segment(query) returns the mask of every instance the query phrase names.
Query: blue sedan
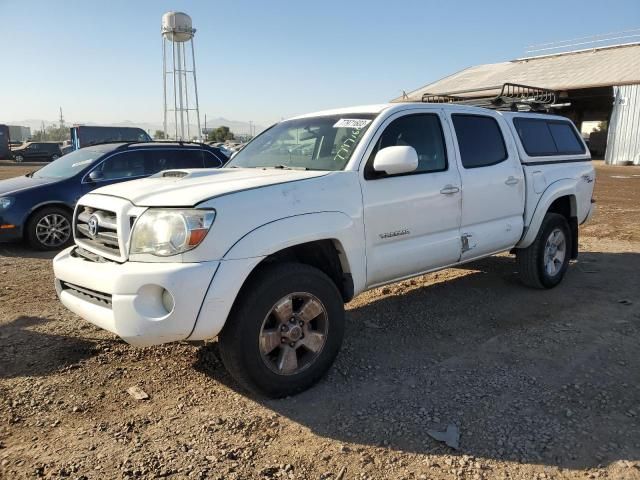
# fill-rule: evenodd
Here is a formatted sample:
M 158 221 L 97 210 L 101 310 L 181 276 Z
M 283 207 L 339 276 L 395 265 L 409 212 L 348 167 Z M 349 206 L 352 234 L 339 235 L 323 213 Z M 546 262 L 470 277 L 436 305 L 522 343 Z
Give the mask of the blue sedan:
M 149 176 L 163 170 L 193 168 L 218 168 L 226 162 L 226 157 L 216 149 L 203 144 L 154 142 L 150 143 L 114 143 L 91 146 L 70 153 L 36 171 L 23 176 L 0 181 L 0 241 L 26 240 L 33 248 L 41 250 L 57 250 L 72 243 L 72 216 L 75 205 L 80 197 L 99 187 L 111 184 Z

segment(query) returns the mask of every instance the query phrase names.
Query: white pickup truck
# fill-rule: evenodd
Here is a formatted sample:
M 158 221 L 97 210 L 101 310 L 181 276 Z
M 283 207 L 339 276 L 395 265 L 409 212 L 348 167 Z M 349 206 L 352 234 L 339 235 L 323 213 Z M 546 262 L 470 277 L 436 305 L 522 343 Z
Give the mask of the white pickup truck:
M 61 252 L 54 260 L 57 294 L 64 305 L 74 313 L 136 345 L 147 346 L 176 341 L 198 341 L 218 337 L 221 356 L 230 373 L 247 389 L 276 398 L 300 391 L 315 383 L 330 367 L 339 350 L 344 332 L 344 303 L 365 290 L 506 251 L 514 253 L 524 285 L 550 289 L 562 280 L 570 259 L 578 257 L 578 226 L 592 216 L 595 173 L 586 146 L 572 123 L 563 117 L 535 113 L 505 112 L 454 104 L 402 103 L 338 109 L 300 116 L 278 123 L 255 138 L 222 169 L 165 171 L 149 178 L 103 187 L 81 198 L 74 214 L 75 245 Z

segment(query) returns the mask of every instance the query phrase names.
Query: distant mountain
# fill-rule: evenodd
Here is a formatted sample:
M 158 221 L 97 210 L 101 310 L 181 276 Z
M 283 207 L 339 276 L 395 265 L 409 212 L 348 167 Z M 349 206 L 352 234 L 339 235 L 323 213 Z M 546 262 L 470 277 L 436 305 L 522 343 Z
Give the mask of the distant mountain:
M 84 125 L 118 126 L 129 127 L 137 127 L 142 128 L 147 131 L 152 135 L 157 130 L 163 130 L 162 123 L 135 122 L 128 120 L 115 123 L 98 123 L 90 121 L 81 121 L 65 122 L 69 125 L 79 124 Z M 207 118 L 207 128 L 215 128 L 221 126 L 228 126 L 233 133 L 240 134 L 247 134 L 250 130 L 250 122 L 231 120 L 221 117 L 215 118 Z M 41 119 L 29 119 L 17 121 L 4 121 L 0 120 L 0 124 L 18 125 L 23 126 L 30 127 L 32 132 L 40 130 L 44 121 L 45 128 L 51 125 L 58 125 L 58 121 L 45 120 Z M 253 131 L 257 134 L 266 128 L 265 126 L 253 124 Z M 191 121 L 190 132 L 194 135 L 197 130 L 197 125 Z M 204 128 L 204 116 L 201 120 L 201 127 Z M 168 129 L 170 132 L 173 125 L 169 124 Z

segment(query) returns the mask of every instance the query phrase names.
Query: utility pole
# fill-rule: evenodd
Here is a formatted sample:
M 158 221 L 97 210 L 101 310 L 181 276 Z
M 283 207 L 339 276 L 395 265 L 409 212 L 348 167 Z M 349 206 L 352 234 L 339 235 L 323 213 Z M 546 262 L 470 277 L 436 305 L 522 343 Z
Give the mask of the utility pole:
M 62 111 L 62 109 L 60 106 L 59 128 L 59 131 L 57 137 L 57 141 L 62 141 L 64 138 L 64 132 L 63 134 L 64 128 L 64 119 Z

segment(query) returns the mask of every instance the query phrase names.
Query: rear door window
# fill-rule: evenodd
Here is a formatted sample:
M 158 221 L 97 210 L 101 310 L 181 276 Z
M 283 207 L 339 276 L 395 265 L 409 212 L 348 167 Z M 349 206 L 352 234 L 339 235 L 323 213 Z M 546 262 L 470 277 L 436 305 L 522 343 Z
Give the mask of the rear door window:
M 147 168 L 148 174 L 154 174 L 164 170 L 198 168 L 202 168 L 204 164 L 201 150 L 168 150 L 155 149 L 147 151 L 148 157 L 148 163 Z
M 205 152 L 204 155 L 204 164 L 205 168 L 217 168 L 221 166 L 224 162 L 216 156 L 210 152 Z
M 521 118 L 514 118 L 514 124 L 519 137 L 526 152 L 530 156 L 549 156 L 558 155 L 581 154 L 585 152 L 582 142 L 580 141 L 574 128 L 568 121 L 530 118 Z
M 491 117 L 480 115 L 458 114 L 453 114 L 452 118 L 460 152 L 463 167 L 468 169 L 494 165 L 503 161 L 508 157 L 504 139 L 500 128 L 496 120 Z

